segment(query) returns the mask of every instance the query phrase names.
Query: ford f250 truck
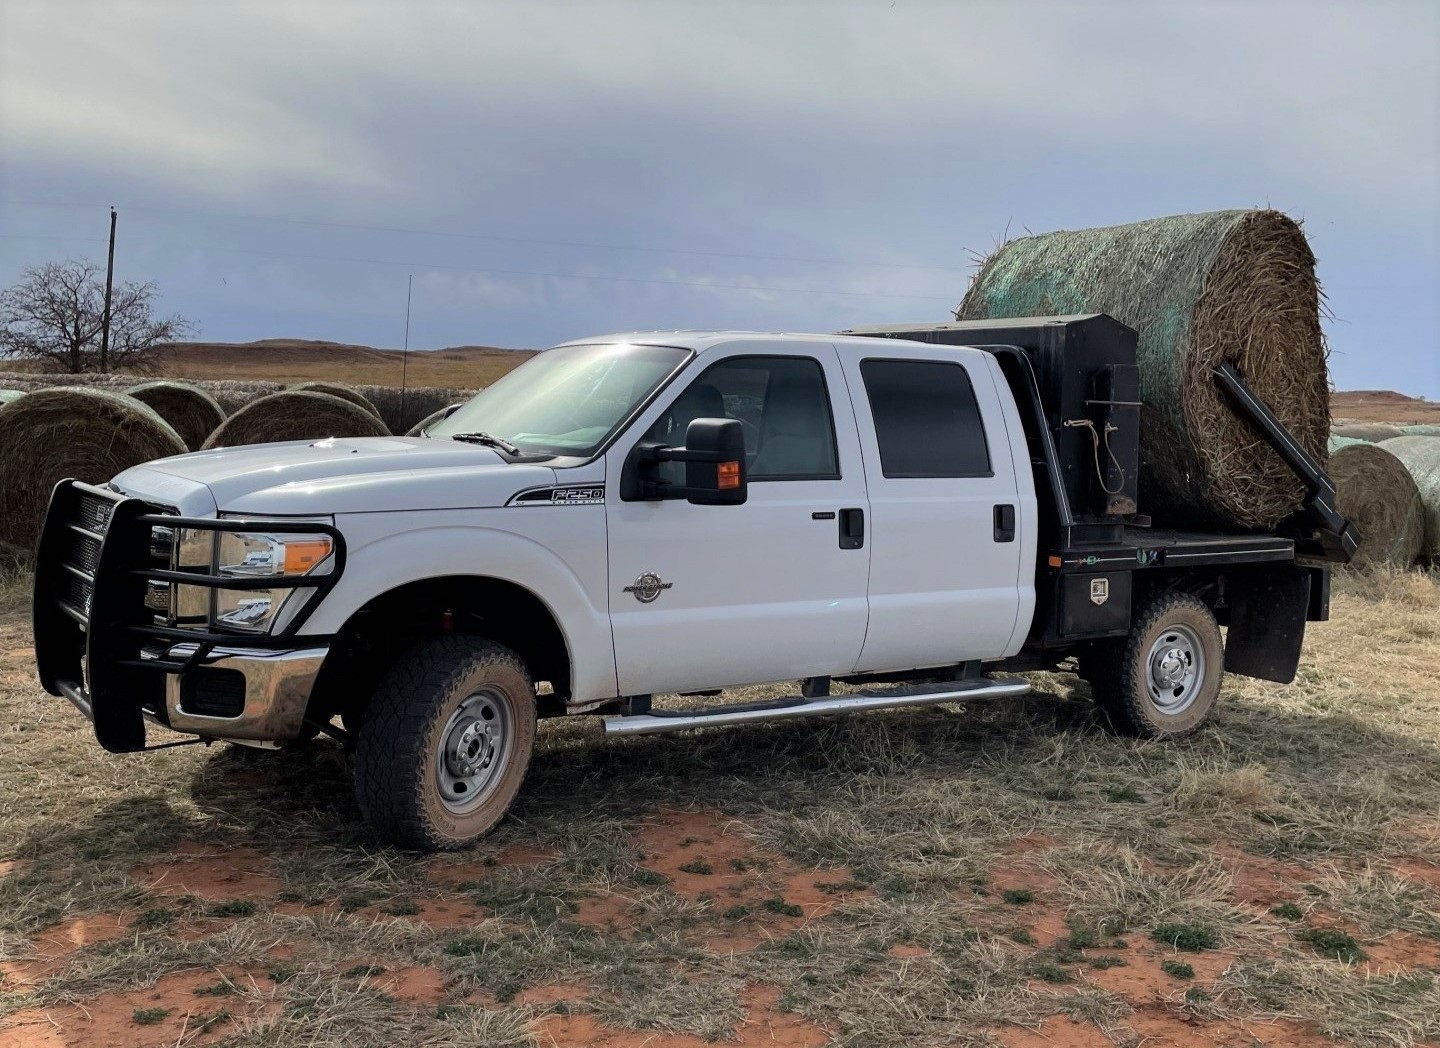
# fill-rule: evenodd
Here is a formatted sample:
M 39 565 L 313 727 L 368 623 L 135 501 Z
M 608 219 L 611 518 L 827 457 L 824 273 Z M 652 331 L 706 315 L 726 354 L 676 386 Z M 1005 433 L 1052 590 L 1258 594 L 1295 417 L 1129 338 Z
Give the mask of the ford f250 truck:
M 1233 402 L 1307 483 L 1307 501 L 1277 534 L 1188 533 L 1151 527 L 1138 502 L 1139 400 L 1134 331 L 1103 315 L 922 326 L 828 335 L 668 332 L 591 338 L 541 352 L 418 438 L 325 439 L 193 453 L 130 468 L 102 487 L 68 480 L 55 489 L 37 554 L 34 609 L 37 666 L 44 687 L 82 710 L 106 751 L 147 750 L 147 721 L 194 737 L 277 749 L 324 732 L 352 746 L 358 805 L 384 839 L 420 849 L 459 848 L 493 828 L 523 783 L 541 717 L 599 714 L 606 733 L 648 733 L 1023 694 L 1029 685 L 1008 673 L 1074 660 L 1116 729 L 1156 739 L 1186 735 L 1213 710 L 1224 670 L 1286 682 L 1295 674 L 1305 623 L 1328 615 L 1328 563 L 1347 560 L 1357 536 L 1334 510 L 1334 487 L 1231 368 L 1215 373 Z M 750 704 L 652 705 L 652 697 L 796 680 L 794 697 Z M 860 689 L 832 695 L 836 679 Z

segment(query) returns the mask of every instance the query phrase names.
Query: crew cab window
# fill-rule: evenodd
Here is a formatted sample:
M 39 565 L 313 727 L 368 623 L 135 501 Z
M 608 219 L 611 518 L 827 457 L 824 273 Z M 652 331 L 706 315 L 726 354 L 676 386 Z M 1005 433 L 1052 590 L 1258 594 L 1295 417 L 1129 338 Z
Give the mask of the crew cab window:
M 683 445 L 689 422 L 699 418 L 738 419 L 744 432 L 750 481 L 790 479 L 835 479 L 839 477 L 834 429 L 828 392 L 820 364 L 812 358 L 751 356 L 725 359 L 707 368 L 677 398 L 651 429 L 646 438 L 673 446 Z
M 957 363 L 923 361 L 864 360 L 860 367 L 875 426 L 883 475 L 888 478 L 944 478 L 992 476 L 992 471 L 981 416 L 966 368 Z

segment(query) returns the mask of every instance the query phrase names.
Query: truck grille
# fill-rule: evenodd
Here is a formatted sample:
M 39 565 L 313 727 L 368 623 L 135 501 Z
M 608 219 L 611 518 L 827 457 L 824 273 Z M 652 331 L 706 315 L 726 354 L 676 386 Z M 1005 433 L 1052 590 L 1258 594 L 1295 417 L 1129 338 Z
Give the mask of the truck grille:
M 99 564 L 102 543 L 110 524 L 115 502 L 85 493 L 79 496 L 62 544 L 62 570 L 57 579 L 57 598 L 73 612 L 88 619 L 94 593 L 94 577 Z M 170 545 L 173 541 L 173 530 L 166 528 L 155 528 L 149 551 L 151 561 L 158 567 L 170 567 Z M 169 616 L 169 583 L 152 581 L 148 585 L 144 601 L 145 607 L 161 618 Z
M 99 562 L 101 543 L 110 521 L 114 503 L 92 495 L 82 494 L 77 502 L 74 518 L 65 536 L 62 563 L 64 570 L 58 578 L 58 599 L 76 614 L 88 618 L 93 594 L 95 572 Z

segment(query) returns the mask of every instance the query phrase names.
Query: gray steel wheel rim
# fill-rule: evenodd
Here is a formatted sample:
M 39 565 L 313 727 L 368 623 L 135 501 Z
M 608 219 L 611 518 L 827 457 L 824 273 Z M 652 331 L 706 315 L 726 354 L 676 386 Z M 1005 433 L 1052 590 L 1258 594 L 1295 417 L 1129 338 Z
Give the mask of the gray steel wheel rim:
M 466 697 L 452 713 L 441 733 L 436 756 L 436 783 L 442 804 L 452 814 L 464 816 L 482 805 L 502 776 L 513 749 L 513 717 L 509 701 L 502 693 L 492 689 L 481 689 Z
M 1190 627 L 1178 624 L 1165 627 L 1151 648 L 1146 660 L 1145 681 L 1147 695 L 1157 711 L 1168 716 L 1179 715 L 1193 705 L 1204 684 L 1206 670 L 1205 651 L 1198 635 Z

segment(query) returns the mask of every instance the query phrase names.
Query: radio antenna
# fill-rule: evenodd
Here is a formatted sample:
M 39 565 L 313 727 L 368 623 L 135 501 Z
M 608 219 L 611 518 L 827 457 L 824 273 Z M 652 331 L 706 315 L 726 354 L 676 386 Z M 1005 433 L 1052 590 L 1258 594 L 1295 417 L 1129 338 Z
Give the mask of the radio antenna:
M 408 366 L 408 347 L 410 324 L 411 305 L 413 286 L 413 273 L 407 276 L 407 296 L 404 333 L 404 340 L 402 352 L 402 375 L 400 409 L 400 415 L 402 422 L 405 418 L 405 412 Z

